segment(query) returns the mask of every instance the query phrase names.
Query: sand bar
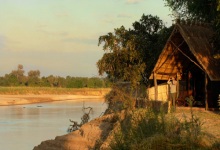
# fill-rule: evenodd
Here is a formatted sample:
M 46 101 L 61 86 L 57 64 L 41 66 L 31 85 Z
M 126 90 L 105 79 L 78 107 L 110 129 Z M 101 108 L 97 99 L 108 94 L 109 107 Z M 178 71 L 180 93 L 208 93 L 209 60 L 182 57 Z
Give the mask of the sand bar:
M 27 104 L 38 103 L 49 102 L 56 101 L 73 100 L 78 100 L 76 101 L 83 100 L 104 100 L 104 96 L 102 95 L 83 95 L 53 95 L 49 94 L 37 95 L 31 94 L 33 95 L 0 95 L 0 106 L 18 105 Z

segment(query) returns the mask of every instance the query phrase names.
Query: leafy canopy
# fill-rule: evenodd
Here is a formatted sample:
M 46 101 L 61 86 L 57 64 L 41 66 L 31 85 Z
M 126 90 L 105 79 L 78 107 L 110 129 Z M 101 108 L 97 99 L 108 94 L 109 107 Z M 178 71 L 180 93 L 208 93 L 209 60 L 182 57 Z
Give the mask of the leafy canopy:
M 219 6 L 219 0 L 165 0 L 168 7 L 169 7 L 177 14 L 174 14 L 179 16 L 175 16 L 185 19 L 193 19 L 195 20 L 209 22 L 209 23 L 216 19 L 216 17 L 218 14 L 218 9 L 217 9 Z
M 114 29 L 114 32 L 109 32 L 108 34 L 100 36 L 98 44 L 99 46 L 103 43 L 103 49 L 105 53 L 101 59 L 97 63 L 98 70 L 100 75 L 106 73 L 109 78 L 114 82 L 119 81 L 128 81 L 132 83 L 132 85 L 136 85 L 140 82 L 147 84 L 148 79 L 156 60 L 160 53 L 164 45 L 171 30 L 165 27 L 163 22 L 157 16 L 147 15 L 142 15 L 140 21 L 137 21 L 132 24 L 133 29 L 125 29 L 124 25 L 119 28 Z

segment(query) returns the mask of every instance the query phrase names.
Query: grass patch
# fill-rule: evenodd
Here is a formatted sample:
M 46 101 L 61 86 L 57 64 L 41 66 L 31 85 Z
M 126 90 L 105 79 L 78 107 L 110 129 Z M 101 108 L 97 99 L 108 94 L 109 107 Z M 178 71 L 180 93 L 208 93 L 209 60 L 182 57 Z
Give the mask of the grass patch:
M 179 119 L 174 116 L 174 114 L 165 115 L 162 111 L 158 112 L 151 109 L 137 109 L 133 111 L 127 112 L 126 111 L 125 118 L 126 119 L 120 120 L 120 126 L 114 134 L 114 138 L 110 144 L 110 150 L 144 150 L 148 149 L 155 150 L 159 149 L 172 150 L 185 150 L 189 149 L 192 150 L 202 149 L 207 150 L 212 148 L 204 146 L 201 140 L 203 136 L 201 129 L 202 124 L 199 119 L 194 116 L 194 114 L 192 118 L 184 118 Z

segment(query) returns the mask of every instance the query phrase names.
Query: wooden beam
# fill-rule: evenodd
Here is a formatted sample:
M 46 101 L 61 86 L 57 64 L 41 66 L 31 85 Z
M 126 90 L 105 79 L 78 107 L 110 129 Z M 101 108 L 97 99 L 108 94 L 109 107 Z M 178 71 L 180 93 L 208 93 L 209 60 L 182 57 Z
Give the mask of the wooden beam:
M 171 42 L 177 49 L 179 51 L 192 62 L 197 66 L 203 71 L 205 72 L 203 68 L 194 61 L 188 56 L 178 47 L 174 44 L 176 43 L 173 43 L 171 40 Z

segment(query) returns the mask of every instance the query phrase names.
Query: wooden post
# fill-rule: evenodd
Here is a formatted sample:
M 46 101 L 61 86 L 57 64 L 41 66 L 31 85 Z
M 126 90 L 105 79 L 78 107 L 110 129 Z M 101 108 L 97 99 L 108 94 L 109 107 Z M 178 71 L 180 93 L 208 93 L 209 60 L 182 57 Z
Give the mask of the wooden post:
M 177 97 L 176 98 L 180 97 L 179 96 L 180 91 L 179 82 L 179 77 L 177 72 L 176 76 L 177 86 Z
M 208 110 L 208 93 L 207 89 L 208 81 L 207 73 L 205 73 L 205 110 Z
M 190 78 L 191 74 L 189 70 L 187 73 L 187 96 L 189 96 L 191 88 L 190 89 L 191 84 L 190 86 L 190 80 L 191 76 Z
M 155 100 L 158 100 L 158 91 L 157 80 L 156 76 L 157 76 L 155 72 L 154 73 L 154 81 L 155 95 Z

